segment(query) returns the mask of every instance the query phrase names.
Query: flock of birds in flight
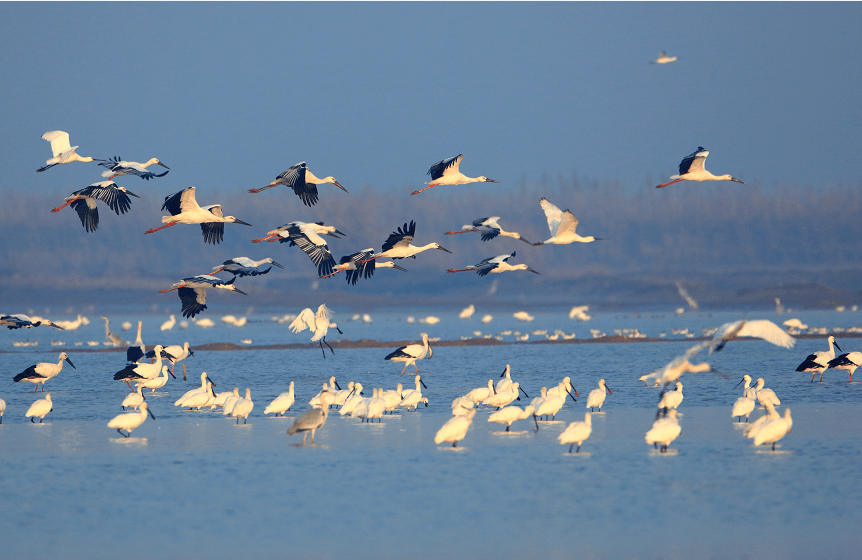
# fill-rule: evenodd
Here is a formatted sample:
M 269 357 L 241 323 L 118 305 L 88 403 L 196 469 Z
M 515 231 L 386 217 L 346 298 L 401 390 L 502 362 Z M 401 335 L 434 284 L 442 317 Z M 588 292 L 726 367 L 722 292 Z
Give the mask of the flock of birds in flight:
M 343 256 L 337 264 L 323 237 L 341 238 L 344 234 L 334 227 L 318 223 L 290 222 L 251 242 L 278 242 L 301 247 L 316 267 L 320 279 L 345 271 L 348 284 L 354 285 L 362 278 L 370 278 L 378 266 L 406 270 L 393 261 L 411 257 L 430 249 L 451 252 L 435 242 L 415 246 L 416 222 L 409 221 L 388 236 L 378 253 L 372 247 Z M 423 385 L 416 362 L 434 355 L 425 334 L 422 343 L 400 347 L 384 359 L 404 363 L 403 374 L 411 364 L 416 368 L 415 389 L 405 391 L 400 383 L 395 390 L 374 389 L 372 397 L 362 398 L 362 384 L 352 382 L 342 391 L 333 377 L 309 403 L 314 407 L 297 418 L 287 433 L 313 433 L 326 422 L 330 406 L 339 406 L 341 414 L 372 421 L 399 407 L 415 410 L 420 402 L 429 403 L 420 390 Z M 53 155 L 38 172 L 72 162 L 96 162 L 105 169 L 102 180 L 72 193 L 53 213 L 70 205 L 77 213 L 86 232 L 96 232 L 99 223 L 98 200 L 119 215 L 129 211 L 134 193 L 112 181 L 117 177 L 134 175 L 147 180 L 166 176 L 170 168 L 155 157 L 144 163 L 113 159 L 101 160 L 78 155 L 65 131 L 49 131 L 41 137 L 50 142 Z M 555 417 L 567 398 L 579 396 L 568 376 L 523 408 L 509 405 L 527 392 L 511 379 L 508 364 L 499 381 L 473 390 L 452 402 L 453 417 L 436 432 L 435 443 L 450 442 L 455 446 L 464 438 L 480 404 L 498 408 L 487 420 L 506 425 L 507 433 L 512 423 L 532 416 L 538 431 L 538 417 Z M 741 336 L 758 337 L 787 348 L 796 340 L 769 321 L 741 321 L 720 326 L 713 339 L 696 346 L 664 367 L 640 379 L 663 386 L 656 422 L 646 434 L 646 441 L 664 452 L 681 431 L 676 411 L 682 400 L 681 374 L 711 369 L 705 364 L 692 365 L 688 360 L 702 350 L 720 350 L 729 340 Z M 119 415 L 107 425 L 127 437 L 153 413 L 148 408 L 142 390 L 162 388 L 173 374 L 173 366 L 194 353 L 187 346 L 157 347 L 145 354 L 138 324 L 138 340 L 127 352 L 128 365 L 114 375 L 114 379 L 138 386 L 122 403 L 138 411 Z M 192 318 L 206 309 L 206 290 L 212 288 L 244 293 L 233 284 L 238 277 L 268 274 L 272 266 L 284 268 L 270 258 L 255 261 L 245 256 L 225 260 L 209 273 L 183 279 L 161 292 L 178 291 L 184 317 Z M 162 225 L 145 231 L 149 234 L 180 224 L 199 224 L 205 243 L 218 244 L 224 239 L 224 223 L 251 225 L 223 212 L 220 204 L 199 206 L 192 186 L 165 197 L 162 209 L 171 215 L 161 217 Z M 516 239 L 529 245 L 589 243 L 603 238 L 577 235 L 578 218 L 541 197 L 551 237 L 533 244 L 518 233 L 504 230 L 497 216 L 481 218 L 445 235 L 478 232 L 484 242 L 501 236 Z M 779 441 L 793 426 L 788 408 L 783 417 L 774 410 L 780 402 L 761 380 L 752 388 L 747 374 L 743 395 L 734 405 L 733 416 L 747 420 L 757 400 L 767 412 L 745 432 L 757 445 Z M 184 394 L 174 405 L 190 408 L 223 407 L 224 413 L 245 421 L 253 408 L 249 388 L 243 398 L 237 392 L 214 393 L 215 382 L 202 372 L 200 387 Z M 288 187 L 308 207 L 319 201 L 318 185 L 332 184 L 348 192 L 334 177 L 317 178 L 302 161 L 278 175 L 274 182 L 247 192 L 256 193 L 278 186 Z M 498 181 L 483 176 L 469 177 L 459 172 L 463 154 L 437 161 L 426 173 L 432 178 L 412 196 L 436 186 Z M 559 436 L 560 444 L 579 447 L 591 434 L 591 413 L 602 408 L 607 393 L 613 394 L 602 378 L 597 389 L 590 392 L 584 422 L 572 422 Z M 715 176 L 703 167 L 709 152 L 700 147 L 679 163 L 679 173 L 655 188 L 663 188 L 680 181 L 741 181 L 728 174 Z M 812 354 L 796 370 L 816 374 L 830 367 L 850 370 L 850 376 L 862 362 L 862 352 L 834 356 L 834 338 L 829 336 L 829 351 Z M 326 330 L 338 329 L 327 306 L 321 305 L 316 313 L 306 308 L 289 327 L 293 332 L 311 329 L 325 359 Z M 510 265 L 508 261 L 517 256 L 514 251 L 446 272 L 476 271 L 479 276 L 519 270 L 540 274 L 525 264 Z M 15 376 L 14 382 L 25 381 L 41 385 L 61 372 L 64 362 L 75 367 L 64 351 L 56 363 L 37 363 Z M 278 396 L 264 411 L 283 415 L 295 402 L 293 381 L 288 392 Z M 53 407 L 49 393 L 29 407 L 26 417 L 43 419 Z M 24 315 L 0 316 L 0 325 L 12 329 L 40 326 Z M 662 52 L 655 63 L 664 64 L 677 60 Z M 228 281 L 214 275 L 222 271 L 233 275 Z M 147 169 L 159 165 L 167 170 L 159 174 Z M 0 399 L 0 424 L 6 403 Z M 664 390 L 675 382 L 675 391 Z M 61 329 L 49 320 L 42 322 Z

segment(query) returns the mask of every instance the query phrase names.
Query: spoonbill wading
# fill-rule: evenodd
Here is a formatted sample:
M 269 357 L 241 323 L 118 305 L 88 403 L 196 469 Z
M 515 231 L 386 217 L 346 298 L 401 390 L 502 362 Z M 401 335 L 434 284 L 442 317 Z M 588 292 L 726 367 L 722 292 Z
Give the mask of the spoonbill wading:
M 161 209 L 170 212 L 171 216 L 164 216 L 160 219 L 164 225 L 145 231 L 146 235 L 177 224 L 200 224 L 205 242 L 212 244 L 218 244 L 223 240 L 224 230 L 224 223 L 235 223 L 249 226 L 251 225 L 232 216 L 224 216 L 220 204 L 211 205 L 203 207 L 199 206 L 195 198 L 195 187 L 192 186 L 167 197 Z
M 316 177 L 307 167 L 306 162 L 300 162 L 280 174 L 275 180 L 265 187 L 254 189 L 250 189 L 248 193 L 258 193 L 264 190 L 280 185 L 292 188 L 294 192 L 302 201 L 307 206 L 312 206 L 318 202 L 319 194 L 317 188 L 319 184 L 331 183 L 338 187 L 345 192 L 349 192 L 331 176 L 326 177 L 322 179 Z
M 468 177 L 459 172 L 459 167 L 460 163 L 463 158 L 463 153 L 459 155 L 442 160 L 436 163 L 428 170 L 427 174 L 431 176 L 432 180 L 426 183 L 428 186 L 422 189 L 412 192 L 411 195 L 417 194 L 437 185 L 459 185 L 477 182 L 486 182 L 499 183 L 499 181 L 492 180 L 484 176 L 480 176 L 475 178 Z
M 657 185 L 656 188 L 662 188 L 680 181 L 686 180 L 695 181 L 713 181 L 726 180 L 746 184 L 728 174 L 716 176 L 704 169 L 705 159 L 710 153 L 701 146 L 695 152 L 685 157 L 679 165 L 679 174 L 670 176 L 673 180 L 668 183 Z

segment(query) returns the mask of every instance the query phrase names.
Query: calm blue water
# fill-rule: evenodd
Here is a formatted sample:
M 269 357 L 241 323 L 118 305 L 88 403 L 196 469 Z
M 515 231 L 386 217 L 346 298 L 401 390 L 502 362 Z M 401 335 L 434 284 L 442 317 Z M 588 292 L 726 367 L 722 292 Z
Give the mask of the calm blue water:
M 761 342 L 732 342 L 720 353 L 699 356 L 727 375 L 686 374 L 680 434 L 669 455 L 658 455 L 642 439 L 654 420 L 658 389 L 645 387 L 636 379 L 686 351 L 690 342 L 616 344 L 437 347 L 432 360 L 419 362 L 431 406 L 369 426 L 334 413 L 317 436 L 317 447 L 300 447 L 301 438 L 285 435 L 292 420 L 263 417 L 267 403 L 295 380 L 298 396 L 295 417 L 329 377 L 362 382 L 367 389 L 413 383 L 413 375 L 399 375 L 402 366 L 382 360 L 390 349 L 338 349 L 324 360 L 319 349 L 199 352 L 187 361 L 188 381 L 172 381 L 148 400 L 157 420 L 149 420 L 126 441 L 106 426 L 129 389 L 111 376 L 125 365 L 123 353 L 69 353 L 75 365 L 47 383 L 55 404 L 44 425 L 31 425 L 22 415 L 35 397 L 30 384 L 13 384 L 11 377 L 36 361 L 54 359 L 50 340 L 104 340 L 104 324 L 92 316 L 90 325 L 70 334 L 43 328 L 8 332 L 0 358 L 7 381 L 0 383 L 0 395 L 9 405 L 0 430 L 0 529 L 5 557 L 57 556 L 64 558 L 259 556 L 333 558 L 356 557 L 598 558 L 851 557 L 858 548 L 862 385 L 848 384 L 845 372 L 827 371 L 823 384 L 793 370 L 812 351 L 826 348 L 825 340 L 801 340 L 789 351 Z M 406 323 L 406 315 L 375 315 L 371 325 L 336 317 L 347 338 L 416 339 L 420 331 L 451 340 L 470 333 L 561 328 L 589 339 L 589 329 L 635 328 L 650 336 L 675 328 L 714 327 L 740 314 L 607 314 L 584 324 L 550 314 L 540 314 L 528 325 L 500 315 L 489 325 L 480 323 L 481 310 L 469 321 L 460 321 L 455 310 L 434 326 Z M 450 400 L 499 376 L 506 364 L 531 397 L 568 374 L 582 395 L 578 403 L 567 402 L 554 423 L 515 422 L 512 436 L 486 421 L 491 410 L 480 410 L 459 450 L 433 444 L 434 434 L 450 415 Z M 753 448 L 729 414 L 740 391 L 733 387 L 744 373 L 765 379 L 793 414 L 794 428 L 775 453 Z M 259 344 L 307 341 L 309 333 L 295 335 L 265 317 L 244 327 L 158 331 L 163 316 L 143 317 L 145 343 L 234 342 L 247 337 Z M 172 401 L 199 382 L 200 371 L 207 371 L 221 390 L 249 387 L 256 407 L 245 427 L 217 413 L 178 410 Z M 612 390 L 579 457 L 568 454 L 555 438 L 568 422 L 583 419 L 586 394 L 603 377 Z M 797 316 L 811 326 L 853 327 L 858 313 L 810 312 L 771 318 Z M 10 346 L 29 337 L 41 340 L 36 352 Z M 858 339 L 835 337 L 845 351 L 858 350 Z M 116 333 L 125 317 L 119 314 L 110 325 Z

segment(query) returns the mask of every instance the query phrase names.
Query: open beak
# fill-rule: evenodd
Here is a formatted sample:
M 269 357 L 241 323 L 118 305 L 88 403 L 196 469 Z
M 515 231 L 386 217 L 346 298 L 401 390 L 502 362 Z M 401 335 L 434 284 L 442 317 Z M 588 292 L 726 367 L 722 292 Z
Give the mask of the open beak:
M 75 369 L 77 369 L 68 357 L 64 359 L 66 360 L 65 361 L 69 363 L 69 365 Z
M 439 246 L 435 248 L 451 254 L 452 252 L 440 246 Z
M 335 185 L 344 191 L 349 193 L 350 192 L 336 181 L 333 181 L 334 186 Z
M 284 268 L 283 266 L 279 264 L 274 261 L 273 260 L 271 264 L 279 268 Z

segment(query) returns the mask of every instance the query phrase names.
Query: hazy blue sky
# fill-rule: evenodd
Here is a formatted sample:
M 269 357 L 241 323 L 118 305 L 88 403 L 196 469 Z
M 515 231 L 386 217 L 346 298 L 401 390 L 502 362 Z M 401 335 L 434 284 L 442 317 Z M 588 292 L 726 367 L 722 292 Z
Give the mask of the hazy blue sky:
M 621 238 L 612 228 L 619 210 L 608 204 L 685 207 L 686 200 L 699 203 L 701 213 L 720 200 L 725 221 L 693 233 L 690 240 L 716 239 L 690 250 L 723 255 L 728 267 L 740 243 L 765 241 L 763 252 L 789 247 L 786 239 L 752 235 L 729 221 L 754 199 L 788 221 L 766 224 L 769 232 L 809 226 L 815 239 L 823 222 L 799 225 L 806 195 L 797 189 L 790 204 L 787 188 L 832 189 L 831 204 L 859 185 L 859 140 L 862 136 L 861 5 L 857 3 L 107 3 L 6 3 L 0 3 L 0 103 L 3 113 L 0 192 L 6 192 L 2 272 L 24 277 L 47 265 L 84 283 L 101 274 L 105 283 L 146 276 L 160 283 L 205 271 L 228 257 L 265 255 L 247 240 L 289 220 L 326 220 L 354 236 L 332 248 L 337 256 L 379 244 L 397 225 L 414 218 L 420 223 L 420 243 L 450 241 L 440 234 L 480 216 L 536 204 L 519 216 L 506 213 L 504 223 L 540 239 L 548 234 L 537 200 L 551 191 L 534 185 L 553 185 L 554 202 L 576 212 L 586 233 Z M 100 179 L 96 164 L 70 164 L 35 173 L 52 154 L 42 132 L 65 129 L 82 155 L 143 161 L 156 156 L 172 167 L 168 177 L 147 182 L 131 176 L 117 181 L 143 197 L 133 202 L 132 216 L 117 218 L 101 206 L 102 225 L 96 234 L 86 234 L 71 209 L 57 215 L 47 211 L 66 195 Z M 159 225 L 161 199 L 194 184 L 201 203 L 225 202 L 226 210 L 256 227 L 228 226 L 224 245 L 204 246 L 196 227 L 144 236 L 141 229 Z M 245 190 L 265 185 L 286 168 L 304 159 L 318 176 L 334 175 L 352 194 L 324 185 L 319 206 L 307 210 L 284 188 L 250 196 Z M 549 248 L 538 263 L 560 272 L 600 268 L 612 275 L 625 260 L 620 246 Z M 437 188 L 410 198 L 433 162 L 464 152 L 463 173 L 499 179 L 500 185 Z M 652 187 L 676 172 L 680 159 L 702 145 L 711 151 L 706 167 L 717 174 L 729 173 L 749 183 L 680 184 L 658 192 Z M 455 256 L 433 255 L 410 264 L 442 271 L 517 248 L 522 259 L 535 249 L 477 243 Z M 663 228 L 686 214 L 659 213 L 624 234 L 633 241 L 649 239 L 657 256 L 681 244 Z M 42 246 L 22 253 L 12 239 L 22 232 L 21 219 L 9 215 L 37 204 L 26 242 Z M 574 176 L 584 184 L 616 186 L 607 198 L 566 196 Z M 280 249 L 276 259 L 310 269 L 279 273 L 313 275 L 311 264 Z M 380 207 L 350 213 L 369 188 Z M 680 59 L 669 65 L 648 64 L 662 49 Z M 842 265 L 858 266 L 859 251 L 844 247 Z M 635 246 L 630 269 L 654 258 Z M 506 279 L 515 286 L 547 281 L 544 277 Z M 831 230 L 846 237 L 854 231 L 831 218 Z M 765 262 L 765 255 L 747 246 L 747 262 Z M 469 210 L 458 207 L 461 193 L 472 196 Z M 694 188 L 721 198 L 690 198 Z M 789 268 L 799 263 L 785 253 L 779 261 Z M 697 265 L 681 253 L 675 266 Z M 400 278 L 379 279 L 396 289 Z M 852 198 L 845 208 L 856 208 L 862 199 Z M 678 228 L 705 226 L 692 220 Z

